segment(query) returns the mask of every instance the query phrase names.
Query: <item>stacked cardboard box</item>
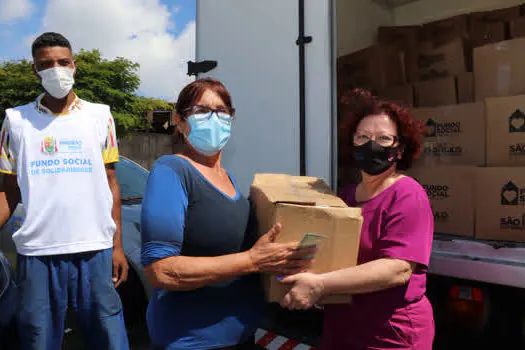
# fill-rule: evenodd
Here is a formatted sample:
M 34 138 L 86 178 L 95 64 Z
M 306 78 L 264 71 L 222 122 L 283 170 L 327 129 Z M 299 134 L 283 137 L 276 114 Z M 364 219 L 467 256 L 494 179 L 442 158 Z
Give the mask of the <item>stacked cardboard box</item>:
M 413 115 L 426 123 L 426 136 L 423 159 L 409 174 L 415 177 L 427 191 L 434 211 L 436 232 L 489 240 L 505 240 L 525 242 L 525 65 L 522 60 L 525 55 L 525 5 L 489 11 L 466 14 L 417 26 L 381 27 L 378 31 L 378 43 L 370 48 L 339 58 L 339 87 L 342 91 L 352 87 L 369 87 L 381 97 L 413 107 Z M 345 164 L 341 177 L 354 178 L 356 174 Z
M 483 103 L 469 103 L 440 107 L 413 109 L 413 116 L 425 123 L 425 135 L 424 152 L 421 162 L 408 173 L 419 181 L 426 190 L 432 205 L 435 221 L 435 231 L 439 233 L 473 237 L 474 233 L 475 213 L 474 204 L 476 167 L 485 165 L 486 159 L 486 138 L 485 107 Z
M 485 100 L 487 124 L 487 167 L 478 169 L 476 191 L 476 237 L 480 239 L 517 241 L 525 242 L 525 95 L 517 95 L 502 97 L 490 97 Z
M 469 14 L 469 29 L 467 41 L 472 48 L 472 55 L 475 103 L 467 103 L 465 98 L 459 99 L 460 94 L 472 94 L 472 89 L 457 93 L 459 104 L 429 108 L 413 108 L 413 115 L 426 124 L 426 136 L 423 160 L 409 173 L 419 181 L 427 191 L 434 211 L 436 232 L 471 237 L 478 239 L 525 242 L 525 70 L 522 60 L 525 49 L 525 17 L 519 17 L 522 13 L 519 6 L 490 12 Z M 416 101 L 418 101 L 417 93 L 432 95 L 453 85 L 449 75 L 447 83 L 446 78 L 416 83 Z M 457 88 L 459 79 L 465 79 L 465 75 L 455 74 Z M 437 104 L 442 102 L 434 97 L 429 104 Z M 456 28 L 463 30 L 456 18 Z M 452 72 L 454 65 L 449 67 Z
M 344 91 L 356 87 L 369 88 L 382 97 L 408 106 L 421 107 L 433 107 L 484 100 L 486 80 L 490 81 L 494 78 L 487 72 L 485 81 L 478 72 L 484 69 L 482 65 L 478 64 L 477 72 L 473 72 L 473 61 L 481 61 L 473 55 L 482 57 L 487 56 L 489 51 L 498 51 L 502 57 L 493 59 L 504 60 L 505 51 L 516 51 L 505 47 L 490 48 L 486 46 L 513 38 L 525 37 L 525 18 L 522 5 L 497 10 L 464 14 L 416 26 L 402 26 L 382 27 L 378 29 L 377 43 L 369 48 L 338 58 L 339 91 Z M 498 96 L 508 95 L 517 91 L 525 93 L 525 79 L 516 79 L 509 91 L 502 91 Z M 501 80 L 500 84 L 492 84 L 492 89 L 499 90 L 504 83 L 506 67 L 493 67 L 492 71 L 500 70 Z M 477 76 L 475 84 L 481 90 L 475 94 L 473 75 Z M 494 65 L 493 61 L 485 59 L 486 65 Z

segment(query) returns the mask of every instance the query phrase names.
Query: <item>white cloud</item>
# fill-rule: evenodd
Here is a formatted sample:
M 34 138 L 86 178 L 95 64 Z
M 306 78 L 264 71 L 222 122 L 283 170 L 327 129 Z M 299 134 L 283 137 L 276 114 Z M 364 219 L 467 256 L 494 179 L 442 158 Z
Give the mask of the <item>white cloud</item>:
M 124 57 L 139 63 L 141 82 L 140 91 L 147 96 L 162 97 L 174 99 L 182 87 L 191 80 L 186 74 L 188 60 L 193 60 L 195 55 L 195 22 L 190 22 L 177 38 L 169 32 L 175 25 L 168 7 L 155 0 L 67 0 L 49 0 L 42 23 L 42 31 L 54 31 L 62 33 L 70 40 L 74 49 L 99 49 L 106 58 Z
M 34 7 L 32 3 L 28 0 L 0 0 L 0 23 L 7 23 L 11 22 L 15 20 L 22 19 L 28 17 L 32 12 Z

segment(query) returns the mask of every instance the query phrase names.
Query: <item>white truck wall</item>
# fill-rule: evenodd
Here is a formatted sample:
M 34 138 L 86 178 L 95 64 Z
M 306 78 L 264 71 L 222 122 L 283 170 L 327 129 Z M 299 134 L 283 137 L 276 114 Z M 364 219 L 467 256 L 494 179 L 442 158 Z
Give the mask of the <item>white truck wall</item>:
M 489 10 L 500 8 L 510 7 L 522 4 L 524 0 L 420 0 L 394 9 L 393 14 L 395 25 L 409 25 L 420 24 L 461 14 L 478 11 Z
M 336 148 L 333 142 L 333 130 L 336 123 L 335 111 L 332 109 L 333 105 L 334 79 L 335 71 L 333 66 L 334 42 L 329 38 L 333 38 L 332 1 L 305 0 L 305 29 L 306 35 L 313 35 L 313 41 L 305 47 L 306 63 L 305 77 L 306 91 L 306 169 L 307 175 L 324 179 L 329 184 L 335 184 L 335 177 L 337 173 L 333 167 L 332 160 L 336 158 L 332 151 Z
M 247 195 L 255 172 L 299 174 L 299 52 L 296 43 L 298 36 L 298 0 L 197 0 L 196 60 L 218 60 L 218 67 L 200 77 L 210 76 L 222 80 L 231 93 L 237 112 L 237 117 L 232 130 L 232 138 L 223 151 L 223 164 L 235 177 L 243 193 Z M 332 179 L 332 130 L 333 126 L 332 99 L 333 73 L 332 56 L 332 0 L 305 0 L 305 35 L 313 37 L 313 42 L 305 46 L 306 66 L 306 165 L 307 175 L 323 178 L 329 184 Z
M 394 25 L 394 17 L 392 11 L 375 3 L 370 0 L 336 0 L 337 47 L 338 56 L 345 55 L 367 47 L 375 43 L 377 36 L 377 28 L 380 26 Z

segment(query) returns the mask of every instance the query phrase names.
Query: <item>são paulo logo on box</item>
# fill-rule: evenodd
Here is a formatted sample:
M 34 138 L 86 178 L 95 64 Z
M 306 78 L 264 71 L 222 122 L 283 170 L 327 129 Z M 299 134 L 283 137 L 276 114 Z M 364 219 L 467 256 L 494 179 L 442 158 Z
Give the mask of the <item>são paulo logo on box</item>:
M 501 192 L 501 205 L 510 206 L 516 206 L 521 205 L 525 206 L 525 186 L 520 187 L 510 180 L 509 182 L 502 187 Z
M 525 135 L 525 114 L 518 108 L 509 118 L 509 134 L 522 133 Z M 519 142 L 521 143 L 516 143 L 509 145 L 509 155 L 516 156 L 525 156 L 525 142 Z
M 45 137 L 41 142 L 41 152 L 48 155 L 52 155 L 58 153 L 78 153 L 82 152 L 82 141 L 74 139 L 63 139 L 59 140 L 53 137 Z
M 525 186 L 520 187 L 510 180 L 508 183 L 501 187 L 501 206 L 525 206 Z M 505 216 L 500 218 L 500 227 L 503 229 L 516 229 L 521 230 L 525 229 L 525 213 L 520 216 Z

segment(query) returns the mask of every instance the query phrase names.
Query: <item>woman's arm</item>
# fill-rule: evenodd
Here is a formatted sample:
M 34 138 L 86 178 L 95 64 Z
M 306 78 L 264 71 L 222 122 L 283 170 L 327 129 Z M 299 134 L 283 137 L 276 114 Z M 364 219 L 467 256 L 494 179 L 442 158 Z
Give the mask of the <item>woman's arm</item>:
M 260 238 L 250 250 L 244 252 L 214 257 L 197 257 L 175 256 L 156 261 L 145 268 L 146 276 L 154 288 L 170 290 L 194 290 L 212 284 L 218 283 L 238 276 L 258 272 L 266 272 L 284 275 L 293 274 L 304 270 L 311 262 L 303 258 L 313 253 L 311 249 L 296 250 L 298 242 L 284 243 L 274 243 L 275 238 L 282 228 L 277 223 L 270 231 Z
M 406 284 L 417 267 L 416 263 L 398 259 L 385 259 L 376 260 L 354 267 L 343 269 L 320 275 L 320 281 L 322 285 L 323 293 L 327 295 L 334 294 L 356 294 L 369 293 L 391 288 Z
M 247 251 L 242 253 L 232 254 L 216 257 L 196 257 L 176 256 L 163 259 L 151 264 L 145 268 L 146 276 L 153 288 L 172 290 L 192 290 L 230 279 L 240 275 L 252 273 L 257 271 L 257 267 L 253 263 Z
M 285 274 L 296 273 L 308 265 L 310 261 L 300 260 L 303 256 L 313 253 L 307 250 L 296 251 L 297 243 L 272 243 L 280 230 L 280 225 L 276 225 L 272 230 L 259 239 L 251 249 L 245 252 L 215 257 L 193 257 L 181 256 L 180 252 L 184 242 L 184 226 L 188 201 L 187 191 L 181 178 L 169 163 L 169 159 L 161 158 L 155 165 L 150 174 L 142 205 L 141 226 L 143 244 L 141 253 L 142 263 L 145 268 L 146 277 L 153 287 L 170 290 L 191 290 L 230 279 L 242 275 L 260 271 L 280 273 Z
M 281 302 L 281 306 L 293 309 L 306 309 L 311 307 L 316 303 L 323 301 L 323 297 L 333 295 L 349 295 L 369 293 L 391 288 L 408 283 L 412 273 L 416 268 L 418 264 L 412 262 L 396 259 L 385 259 L 376 260 L 360 265 L 323 274 L 302 273 L 284 278 L 281 283 L 293 284 L 293 287 Z
M 300 274 L 283 279 L 283 283 L 293 283 L 293 287 L 282 302 L 283 306 L 291 306 L 310 307 L 325 295 L 338 294 L 356 294 L 369 293 L 387 289 L 406 284 L 417 267 L 428 266 L 429 261 L 433 234 L 433 215 L 425 193 L 422 189 L 412 191 L 408 191 L 396 198 L 395 206 L 386 216 L 384 227 L 373 247 L 374 256 L 378 259 L 354 267 L 343 269 L 320 275 L 308 274 Z

